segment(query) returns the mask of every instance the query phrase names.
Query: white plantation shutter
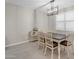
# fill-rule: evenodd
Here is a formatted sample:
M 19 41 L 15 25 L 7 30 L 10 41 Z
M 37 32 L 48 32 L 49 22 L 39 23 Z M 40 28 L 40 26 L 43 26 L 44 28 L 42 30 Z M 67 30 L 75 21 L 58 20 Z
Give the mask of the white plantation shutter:
M 64 21 L 63 23 L 64 19 L 64 14 L 58 14 L 56 17 L 56 30 L 64 30 Z
M 69 11 L 68 11 L 64 13 L 58 14 L 56 17 L 56 30 L 63 30 L 70 31 L 74 31 L 74 14 L 73 10 Z M 65 17 L 65 18 L 64 19 L 64 17 Z
M 73 10 L 71 11 L 69 11 L 65 13 L 66 17 L 65 15 L 66 21 L 66 30 L 69 31 L 74 31 L 74 14 Z

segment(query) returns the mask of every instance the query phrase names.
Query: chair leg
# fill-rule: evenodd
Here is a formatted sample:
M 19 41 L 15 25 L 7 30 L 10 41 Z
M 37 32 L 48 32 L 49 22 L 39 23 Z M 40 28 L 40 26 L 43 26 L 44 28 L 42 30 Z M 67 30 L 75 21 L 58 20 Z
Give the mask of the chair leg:
M 52 48 L 51 59 L 53 59 L 53 50 Z
M 65 52 L 65 48 L 64 46 L 64 50 Z
M 38 41 L 38 50 L 40 47 L 40 43 Z
M 44 55 L 46 56 L 47 47 L 45 47 Z
M 43 45 L 43 54 L 45 50 L 45 45 Z
M 39 50 L 40 43 L 39 38 L 38 41 L 38 48 Z
M 73 57 L 74 55 L 73 47 L 71 46 L 69 46 L 69 54 L 70 52 L 69 56 L 71 56 L 69 57 L 70 59 L 72 55 Z
M 60 49 L 61 51 L 60 47 L 60 43 L 58 43 L 58 59 L 60 59 L 61 56 Z
M 69 53 L 70 53 L 68 45 L 66 49 L 67 51 L 67 59 L 70 59 Z
M 73 56 L 74 54 L 74 46 L 72 44 L 71 48 L 72 52 L 71 52 Z

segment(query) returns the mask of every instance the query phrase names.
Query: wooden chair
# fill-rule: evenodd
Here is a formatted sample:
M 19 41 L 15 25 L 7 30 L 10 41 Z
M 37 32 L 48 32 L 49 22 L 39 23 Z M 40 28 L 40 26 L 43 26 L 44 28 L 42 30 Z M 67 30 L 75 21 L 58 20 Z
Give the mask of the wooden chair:
M 67 53 L 68 59 L 70 59 L 70 54 L 69 47 L 71 47 L 71 49 L 72 49 L 71 45 L 72 47 L 72 42 L 71 42 L 67 39 L 71 36 L 70 35 L 66 37 L 66 40 L 65 40 L 61 42 L 60 41 L 61 46 L 65 47 L 64 48 L 64 52 L 66 49 Z
M 30 34 L 30 41 L 32 41 L 33 42 L 38 40 L 38 34 L 37 36 L 38 31 L 31 31 Z
M 43 47 L 43 51 L 44 53 L 45 45 L 45 33 L 41 32 L 38 32 L 38 45 Z
M 47 33 L 46 37 L 45 35 L 45 48 L 44 55 L 46 55 L 47 48 L 51 49 L 52 51 L 51 55 L 51 59 L 53 59 L 53 50 L 57 48 L 58 44 L 57 42 L 53 41 L 53 40 L 50 33 Z

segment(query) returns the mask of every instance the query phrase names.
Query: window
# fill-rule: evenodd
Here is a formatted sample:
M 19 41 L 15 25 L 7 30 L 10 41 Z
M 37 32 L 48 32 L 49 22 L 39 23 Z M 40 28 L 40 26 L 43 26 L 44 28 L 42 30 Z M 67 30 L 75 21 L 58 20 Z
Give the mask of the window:
M 73 10 L 69 11 L 68 11 L 57 15 L 56 18 L 56 30 L 63 30 L 70 31 L 74 31 L 74 17 Z

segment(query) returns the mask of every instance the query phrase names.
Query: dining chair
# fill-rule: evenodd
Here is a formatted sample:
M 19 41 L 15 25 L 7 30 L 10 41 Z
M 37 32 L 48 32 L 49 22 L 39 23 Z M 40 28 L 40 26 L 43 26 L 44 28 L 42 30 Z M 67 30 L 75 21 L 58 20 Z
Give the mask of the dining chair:
M 72 42 L 67 39 L 70 37 L 70 35 L 68 35 L 68 37 L 67 35 L 65 39 L 67 40 L 65 40 L 61 42 L 60 41 L 60 45 L 64 47 L 64 52 L 66 49 L 67 53 L 68 59 L 70 59 L 70 54 L 71 56 L 70 51 L 71 50 L 72 50 Z M 69 49 L 70 47 L 71 49 Z
M 29 33 L 30 37 L 30 41 L 32 41 L 33 42 L 38 40 L 38 34 L 37 36 L 38 31 L 32 31 Z
M 57 42 L 53 41 L 53 40 L 50 33 L 47 33 L 46 37 L 45 35 L 45 48 L 44 55 L 46 55 L 47 49 L 48 48 L 52 50 L 51 57 L 51 59 L 53 59 L 53 50 L 57 48 L 58 44 Z
M 41 32 L 38 32 L 38 43 L 39 47 L 42 46 L 44 48 L 42 49 L 44 53 L 45 45 L 45 33 Z

